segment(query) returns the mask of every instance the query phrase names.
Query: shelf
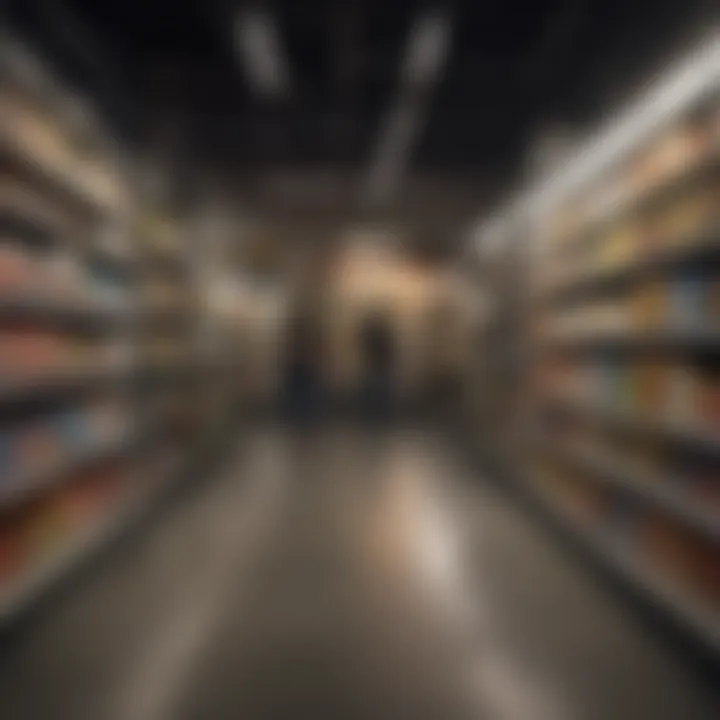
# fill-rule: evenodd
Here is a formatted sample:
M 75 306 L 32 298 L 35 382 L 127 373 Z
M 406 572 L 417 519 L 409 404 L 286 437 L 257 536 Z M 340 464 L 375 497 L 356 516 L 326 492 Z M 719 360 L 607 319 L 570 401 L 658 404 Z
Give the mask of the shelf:
M 186 277 L 191 271 L 188 261 L 178 253 L 168 251 L 151 249 L 142 256 L 143 264 L 148 274 L 155 273 L 163 274 L 173 277 Z
M 42 245 L 47 245 L 55 238 L 62 235 L 62 231 L 58 227 L 62 224 L 48 215 L 31 208 L 25 207 L 20 207 L 18 203 L 6 203 L 5 189 L 0 187 L 0 228 L 10 236 L 19 236 L 25 243 L 30 239 L 40 241 Z
M 591 552 L 597 561 L 631 587 L 641 592 L 643 596 L 650 601 L 711 652 L 715 656 L 720 657 L 720 615 L 705 603 L 695 598 L 675 583 L 665 578 L 646 564 L 628 554 L 629 548 L 612 542 L 605 533 L 589 527 L 556 499 L 526 477 L 521 479 L 523 487 L 532 497 L 555 521 Z
M 71 327 L 90 330 L 101 330 L 105 332 L 111 332 L 129 323 L 130 313 L 125 310 L 118 310 L 83 304 L 74 304 L 52 299 L 36 299 L 21 297 L 10 298 L 6 297 L 0 300 L 0 321 L 23 321 L 40 322 L 56 326 Z
M 561 286 L 541 292 L 541 298 L 554 305 L 574 302 L 600 294 L 609 293 L 651 277 L 668 273 L 705 262 L 720 261 L 720 228 L 714 228 L 701 233 L 691 241 L 664 248 L 640 260 L 582 275 L 565 282 Z
M 701 157 L 667 177 L 623 200 L 615 207 L 602 212 L 599 216 L 588 221 L 588 226 L 565 242 L 561 242 L 556 249 L 558 253 L 573 251 L 584 244 L 593 242 L 603 230 L 620 220 L 631 215 L 643 212 L 653 205 L 666 201 L 674 195 L 693 183 L 701 181 L 704 177 L 720 170 L 720 147 L 714 145 Z
M 66 458 L 56 467 L 51 470 L 42 472 L 29 477 L 22 477 L 11 482 L 4 481 L 0 489 L 0 512 L 11 510 L 22 504 L 34 496 L 59 484 L 82 470 L 108 459 L 112 459 L 132 450 L 137 442 L 137 438 L 123 438 L 104 442 L 98 446 L 87 448 L 75 453 L 72 457 Z
M 20 580 L 11 586 L 0 590 L 0 626 L 7 625 L 75 567 L 85 560 L 94 555 L 120 535 L 164 490 L 177 476 L 182 463 L 178 463 L 164 473 L 160 482 L 148 476 L 147 486 L 139 481 L 140 489 L 130 494 L 129 498 L 120 502 L 120 508 L 114 512 L 110 511 L 104 519 L 96 522 L 73 538 L 61 549 L 40 561 L 33 567 L 23 574 Z
M 660 350 L 701 351 L 720 351 L 720 330 L 708 330 L 688 328 L 676 329 L 668 328 L 655 330 L 633 330 L 614 333 L 608 332 L 591 333 L 586 331 L 575 333 L 564 333 L 551 336 L 547 343 L 548 347 L 562 350 L 589 351 L 606 349 L 615 349 L 639 351 Z
M 53 374 L 48 373 L 44 375 L 0 382 L 0 405 L 29 401 L 50 395 L 117 383 L 119 384 L 129 382 L 131 378 L 131 371 L 126 368 L 103 368 L 97 369 L 85 368 L 87 369 Z
M 657 478 L 622 467 L 619 463 L 606 460 L 599 453 L 551 447 L 550 452 L 604 483 L 628 493 L 643 501 L 654 505 L 670 514 L 687 526 L 715 541 L 720 539 L 720 510 L 714 511 L 701 504 L 701 500 L 690 498 L 678 489 L 680 483 L 668 478 Z
M 550 402 L 556 406 L 577 414 L 588 417 L 611 425 L 624 427 L 634 432 L 656 436 L 696 447 L 707 452 L 720 455 L 720 434 L 701 427 L 695 428 L 689 425 L 675 424 L 656 419 L 637 413 L 624 411 L 594 403 L 572 399 L 555 398 Z
M 40 184 L 51 191 L 97 214 L 110 214 L 117 211 L 93 193 L 89 185 L 78 180 L 75 171 L 60 167 L 57 163 L 49 162 L 45 159 L 38 157 L 37 151 L 32 142 L 25 135 L 23 130 L 6 123 L 0 135 L 0 159 L 8 164 L 31 182 Z
M 144 309 L 139 311 L 136 316 L 137 323 L 142 327 L 155 330 L 160 329 L 183 329 L 190 326 L 195 321 L 194 312 L 189 309 L 183 308 L 176 309 L 171 308 L 169 309 Z

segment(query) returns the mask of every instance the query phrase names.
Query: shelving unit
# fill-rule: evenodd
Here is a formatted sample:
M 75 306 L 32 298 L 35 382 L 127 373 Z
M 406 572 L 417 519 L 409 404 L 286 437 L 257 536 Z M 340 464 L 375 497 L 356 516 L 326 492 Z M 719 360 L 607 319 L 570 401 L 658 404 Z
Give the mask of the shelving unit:
M 541 302 L 529 313 L 535 361 L 529 387 L 529 416 L 545 437 L 533 453 L 542 469 L 544 496 L 586 542 L 594 546 L 607 563 L 657 601 L 715 651 L 720 651 L 720 262 L 717 201 L 720 196 L 720 67 L 714 84 L 692 99 L 671 124 L 650 132 L 602 172 L 545 208 L 538 236 L 532 239 L 538 251 L 531 276 Z M 597 198 L 610 195 L 617 200 L 594 215 Z
M 205 424 L 203 389 L 214 369 L 197 353 L 197 329 L 202 308 L 197 301 L 195 271 L 187 257 L 183 221 L 166 212 L 140 207 L 126 172 L 105 133 L 94 124 L 90 112 L 22 46 L 4 35 L 0 36 L 0 260 L 0 629 L 35 602 L 48 588 L 122 532 L 154 498 L 193 465 L 200 455 Z
M 512 324 L 525 354 L 513 426 L 505 438 L 502 459 L 510 475 L 604 565 L 661 608 L 713 654 L 720 655 L 720 214 L 720 39 L 715 37 L 632 108 L 578 152 L 576 159 L 522 195 L 492 222 L 494 227 L 525 223 L 525 273 L 519 282 L 524 307 Z M 496 375 L 487 384 L 498 385 Z
M 652 568 L 640 558 L 635 556 L 623 542 L 615 542 L 607 533 L 584 522 L 573 507 L 563 503 L 556 493 L 543 489 L 529 474 L 518 480 L 527 493 L 568 533 L 588 550 L 596 561 L 629 585 L 641 592 L 649 602 L 675 621 L 682 629 L 701 642 L 706 649 L 714 655 L 720 654 L 720 622 L 715 607 L 697 598 L 680 584 Z

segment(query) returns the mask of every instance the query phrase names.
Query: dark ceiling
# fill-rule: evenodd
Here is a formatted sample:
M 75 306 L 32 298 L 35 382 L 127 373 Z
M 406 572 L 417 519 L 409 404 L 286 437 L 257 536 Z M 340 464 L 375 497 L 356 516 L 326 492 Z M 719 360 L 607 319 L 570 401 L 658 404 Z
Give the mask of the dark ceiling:
M 382 119 L 396 94 L 400 61 L 411 24 L 429 3 L 416 0 L 280 0 L 261 3 L 275 17 L 292 76 L 292 91 L 286 99 L 270 101 L 250 89 L 233 43 L 233 21 L 242 3 L 220 0 L 11 0 L 10 18 L 14 25 L 49 52 L 73 79 L 98 100 L 113 123 L 136 142 L 161 142 L 181 149 L 193 162 L 247 174 L 267 168 L 332 168 L 359 174 L 368 166 Z M 502 192 L 515 182 L 528 148 L 541 130 L 559 122 L 580 134 L 632 91 L 649 71 L 717 15 L 716 2 L 699 0 L 466 0 L 445 5 L 454 15 L 452 48 L 445 71 L 435 90 L 411 158 L 410 174 L 471 178 Z

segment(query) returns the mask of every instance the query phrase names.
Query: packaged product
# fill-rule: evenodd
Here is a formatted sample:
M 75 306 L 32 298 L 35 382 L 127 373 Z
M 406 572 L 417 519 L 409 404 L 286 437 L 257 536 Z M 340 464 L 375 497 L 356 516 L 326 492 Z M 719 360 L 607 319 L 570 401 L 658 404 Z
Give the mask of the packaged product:
M 32 328 L 21 326 L 14 326 L 0 330 L 0 361 L 7 380 L 21 376 L 33 370 L 29 364 L 28 341 L 32 334 Z
M 663 327 L 667 322 L 669 295 L 667 283 L 660 281 L 655 282 L 649 282 L 642 286 L 631 296 L 630 305 L 630 313 L 635 327 L 640 330 L 651 330 Z
M 699 395 L 698 422 L 704 429 L 711 433 L 720 435 L 720 368 L 709 366 L 700 368 L 698 372 Z
M 74 453 L 90 446 L 92 439 L 92 433 L 86 418 L 86 413 L 80 410 L 74 408 L 62 412 L 56 415 L 53 419 L 53 423 L 59 438 L 68 453 Z
M 615 543 L 631 548 L 635 547 L 641 528 L 641 520 L 644 509 L 643 504 L 637 499 L 627 494 L 620 492 L 610 492 L 606 506 L 606 520 L 607 530 Z
M 0 494 L 2 493 L 3 485 L 8 482 L 10 482 L 16 477 L 17 471 L 17 440 L 15 431 L 11 428 L 2 428 L 0 431 Z
M 102 494 L 100 490 L 104 471 L 93 470 L 83 474 L 61 488 L 56 499 L 59 509 L 72 525 L 77 528 L 86 528 L 99 519 L 104 504 Z
M 592 264 L 606 269 L 621 267 L 633 261 L 637 257 L 638 243 L 637 226 L 626 222 L 619 225 L 600 241 L 597 257 Z
M 692 425 L 696 422 L 699 397 L 701 390 L 697 370 L 691 366 L 683 365 L 677 365 L 670 368 L 668 372 L 668 385 L 666 411 L 666 417 L 675 424 L 682 426 Z
M 720 330 L 720 275 L 716 275 L 709 280 L 706 295 L 706 305 L 707 327 L 712 331 L 716 331 Z
M 658 214 L 655 220 L 656 233 L 661 246 L 671 248 L 694 244 L 703 240 L 703 232 L 710 227 L 717 202 L 717 193 L 712 188 L 700 190 L 694 190 L 691 194 L 683 196 L 672 202 Z
M 666 471 L 664 476 L 691 499 L 695 499 L 706 507 L 716 509 L 720 521 L 720 470 L 716 458 L 691 448 L 687 449 L 675 450 L 669 457 Z
M 32 282 L 34 269 L 31 257 L 24 249 L 5 242 L 0 242 L 0 295 L 14 297 L 21 293 L 29 290 Z
M 65 366 L 65 358 L 66 354 L 62 336 L 53 332 L 31 328 L 24 333 L 20 345 L 20 357 L 21 367 L 26 367 L 32 371 L 47 370 L 56 370 Z
M 696 273 L 686 273 L 675 279 L 670 284 L 672 303 L 672 319 L 678 328 L 707 328 L 707 316 L 710 310 L 710 299 L 713 280 L 708 275 L 695 272 Z
M 563 494 L 578 516 L 585 521 L 591 524 L 597 524 L 606 515 L 610 496 L 606 488 L 591 481 L 584 475 L 577 473 L 573 473 L 567 478 L 568 482 L 562 489 Z
M 691 123 L 685 123 L 668 132 L 653 142 L 646 152 L 641 155 L 635 174 L 635 188 L 639 195 L 653 188 L 678 176 L 694 164 L 704 149 L 704 135 L 701 128 Z
M 87 283 L 77 259 L 64 252 L 59 252 L 50 256 L 46 262 L 48 278 L 48 294 L 69 305 L 80 304 L 87 299 Z
M 649 441 L 645 438 L 638 438 L 634 436 L 625 435 L 621 441 L 624 445 L 623 460 L 623 465 L 636 475 L 638 481 L 643 479 L 652 480 L 662 475 L 666 467 L 667 453 L 665 446 L 657 442 Z
M 88 409 L 87 416 L 87 422 L 91 429 L 92 436 L 98 441 L 103 441 L 113 437 L 117 437 L 120 433 L 120 415 L 118 411 L 117 405 L 111 402 L 102 402 Z
M 7 587 L 18 581 L 27 563 L 27 550 L 22 516 L 16 514 L 3 517 L 0 523 L 0 590 Z
M 19 431 L 18 440 L 19 463 L 23 469 L 23 474 L 31 477 L 35 477 L 54 470 L 59 466 L 65 454 L 61 438 L 54 427 L 51 418 L 42 418 L 24 427 Z
M 103 367 L 114 368 L 120 368 L 127 367 L 132 363 L 133 355 L 133 346 L 124 339 L 118 339 L 113 341 L 103 343 L 97 346 L 97 355 L 94 362 Z
M 594 377 L 593 381 L 595 396 L 600 404 L 616 409 L 629 409 L 631 406 L 629 402 L 628 389 L 630 378 L 628 365 L 627 361 L 623 358 L 612 355 L 606 355 L 599 358 L 593 367 L 592 372 Z
M 102 358 L 100 352 L 103 345 L 93 338 L 78 337 L 74 338 L 70 346 L 69 361 L 69 366 L 78 372 L 87 370 L 88 371 L 102 367 Z
M 120 309 L 126 306 L 126 302 L 127 290 L 125 282 L 120 278 L 109 268 L 100 264 L 94 264 L 87 279 L 88 285 L 88 291 L 92 298 L 93 302 L 109 309 Z
M 644 545 L 648 559 L 660 571 L 677 582 L 680 587 L 690 594 L 701 597 L 714 604 L 720 604 L 720 547 L 686 527 L 680 521 L 658 511 L 652 513 L 644 531 Z
M 62 510 L 55 501 L 55 493 L 50 493 L 28 507 L 28 520 L 26 526 L 26 537 L 28 550 L 31 562 L 40 562 L 49 555 L 58 552 L 67 542 L 71 534 L 72 528 Z
M 649 360 L 636 363 L 631 373 L 632 377 L 631 386 L 632 399 L 631 403 L 638 412 L 647 417 L 654 417 L 663 416 L 667 407 L 669 386 L 670 367 L 666 361 L 660 360 Z

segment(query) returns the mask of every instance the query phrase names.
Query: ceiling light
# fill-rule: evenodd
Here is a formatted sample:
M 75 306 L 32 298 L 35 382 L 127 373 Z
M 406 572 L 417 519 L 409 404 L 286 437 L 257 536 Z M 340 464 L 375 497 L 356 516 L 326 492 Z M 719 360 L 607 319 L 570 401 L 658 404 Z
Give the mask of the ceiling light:
M 272 16 L 262 11 L 250 9 L 241 13 L 236 20 L 235 31 L 236 48 L 242 59 L 242 65 L 249 81 L 261 95 L 280 97 L 288 94 L 290 90 L 289 70 L 281 49 L 277 27 Z
M 391 201 L 399 185 L 417 137 L 421 129 L 433 86 L 437 81 L 447 57 L 452 26 L 449 16 L 431 10 L 419 16 L 411 29 L 401 70 L 400 87 L 386 118 L 381 127 L 371 167 L 366 181 L 365 198 L 371 204 L 385 204 Z
M 430 12 L 417 20 L 412 29 L 408 43 L 405 61 L 404 74 L 404 80 L 405 84 L 426 86 L 434 82 L 445 61 L 449 44 L 451 29 L 451 24 L 448 17 L 437 12 Z

